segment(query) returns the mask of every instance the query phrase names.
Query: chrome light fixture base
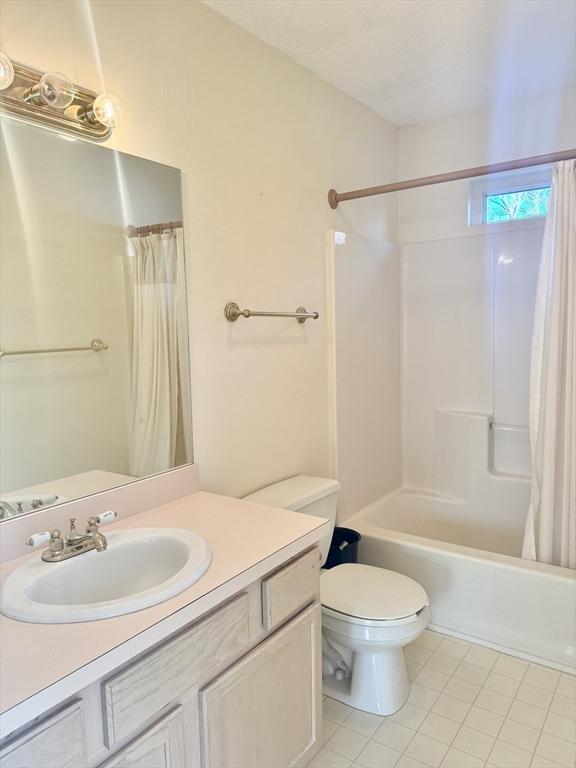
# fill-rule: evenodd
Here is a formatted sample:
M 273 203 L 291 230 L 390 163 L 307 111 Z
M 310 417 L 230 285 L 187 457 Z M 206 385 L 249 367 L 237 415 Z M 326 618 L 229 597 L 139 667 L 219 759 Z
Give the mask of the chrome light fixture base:
M 20 63 L 13 61 L 14 73 L 14 80 L 7 89 L 0 91 L 0 113 L 45 126 L 57 131 L 69 133 L 96 141 L 104 141 L 110 137 L 112 128 L 97 122 L 82 119 L 81 115 L 89 113 L 98 94 L 75 84 L 74 100 L 65 110 L 54 108 L 46 104 L 36 102 L 25 95 L 35 93 L 44 72 Z

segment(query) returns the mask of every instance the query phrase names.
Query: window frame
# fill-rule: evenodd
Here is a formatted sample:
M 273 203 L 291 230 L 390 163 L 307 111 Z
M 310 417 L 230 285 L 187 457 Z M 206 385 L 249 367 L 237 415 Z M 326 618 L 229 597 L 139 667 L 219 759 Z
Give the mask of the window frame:
M 536 168 L 498 174 L 472 179 L 469 184 L 468 207 L 468 226 L 500 227 L 513 224 L 517 225 L 530 222 L 541 223 L 545 220 L 545 216 L 529 216 L 520 218 L 486 222 L 487 196 L 506 194 L 550 187 L 552 183 L 552 166 L 542 166 Z

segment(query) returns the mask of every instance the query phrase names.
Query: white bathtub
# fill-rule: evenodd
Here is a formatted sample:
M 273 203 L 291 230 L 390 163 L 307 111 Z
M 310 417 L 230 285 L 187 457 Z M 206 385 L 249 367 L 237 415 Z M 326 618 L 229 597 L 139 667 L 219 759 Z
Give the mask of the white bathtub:
M 392 494 L 363 510 L 343 523 L 363 534 L 358 557 L 361 562 L 388 568 L 412 577 L 426 589 L 431 600 L 431 627 L 572 672 L 576 664 L 576 571 L 523 560 L 519 557 L 522 533 L 520 526 L 498 528 L 493 525 L 495 508 L 488 510 L 485 519 L 493 518 L 490 525 L 483 524 L 483 515 L 471 514 L 466 501 L 407 490 Z

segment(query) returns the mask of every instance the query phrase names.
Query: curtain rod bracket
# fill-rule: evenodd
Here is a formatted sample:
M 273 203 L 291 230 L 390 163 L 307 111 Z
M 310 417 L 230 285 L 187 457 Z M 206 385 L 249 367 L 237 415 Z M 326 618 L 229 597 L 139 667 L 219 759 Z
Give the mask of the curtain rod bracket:
M 335 189 L 330 189 L 328 193 L 328 201 L 330 206 L 333 210 L 337 208 L 339 203 L 338 193 L 337 193 Z

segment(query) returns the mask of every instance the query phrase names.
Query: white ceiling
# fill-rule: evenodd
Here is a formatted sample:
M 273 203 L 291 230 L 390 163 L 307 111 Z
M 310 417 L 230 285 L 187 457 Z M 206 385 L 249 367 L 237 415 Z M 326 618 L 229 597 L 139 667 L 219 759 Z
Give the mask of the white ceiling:
M 522 98 L 541 92 L 570 86 L 576 82 L 576 2 L 572 0 L 203 0 L 206 4 L 282 52 L 332 85 L 366 105 L 396 125 L 416 123 L 455 113 L 477 109 L 504 100 Z

